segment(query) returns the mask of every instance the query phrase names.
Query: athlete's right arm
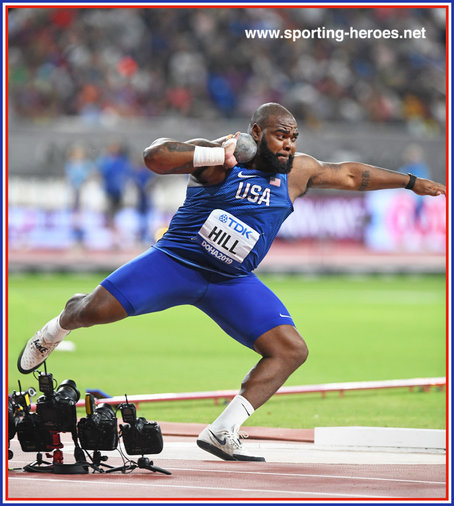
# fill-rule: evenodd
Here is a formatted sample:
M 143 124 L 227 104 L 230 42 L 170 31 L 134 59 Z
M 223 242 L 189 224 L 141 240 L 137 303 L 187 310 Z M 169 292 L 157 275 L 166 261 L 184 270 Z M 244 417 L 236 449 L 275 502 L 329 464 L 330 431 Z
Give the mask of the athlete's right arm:
M 143 154 L 145 165 L 154 172 L 160 174 L 176 174 L 193 173 L 200 170 L 201 167 L 206 168 L 218 167 L 224 171 L 229 168 L 233 167 L 237 162 L 233 155 L 236 145 L 236 139 L 232 136 L 221 145 L 217 141 L 212 142 L 201 139 L 196 139 L 185 142 L 181 142 L 167 138 L 161 138 L 157 139 L 149 146 L 145 149 Z

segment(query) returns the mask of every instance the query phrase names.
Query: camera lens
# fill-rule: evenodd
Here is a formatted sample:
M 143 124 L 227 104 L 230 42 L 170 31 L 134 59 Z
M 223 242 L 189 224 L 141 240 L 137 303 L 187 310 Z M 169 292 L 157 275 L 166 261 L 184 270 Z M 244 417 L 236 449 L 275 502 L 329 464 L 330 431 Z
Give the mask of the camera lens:
M 76 383 L 72 380 L 68 379 L 63 381 L 60 385 L 57 390 L 57 394 L 59 394 L 59 397 L 68 398 L 72 400 L 76 403 L 80 397 L 80 393 L 76 387 Z
M 102 403 L 98 405 L 96 409 L 96 413 L 98 413 L 102 419 L 108 420 L 112 420 L 116 418 L 116 416 L 115 412 L 112 407 L 112 406 L 106 403 Z

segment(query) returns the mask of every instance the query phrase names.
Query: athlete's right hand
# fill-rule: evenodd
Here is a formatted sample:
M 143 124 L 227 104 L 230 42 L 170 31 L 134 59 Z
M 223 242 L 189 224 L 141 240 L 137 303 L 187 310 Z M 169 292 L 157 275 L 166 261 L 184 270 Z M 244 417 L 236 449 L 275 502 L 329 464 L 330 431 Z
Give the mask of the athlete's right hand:
M 237 142 L 240 132 L 236 132 L 235 135 L 231 135 L 230 138 L 225 141 L 222 145 L 225 151 L 224 167 L 228 169 L 233 168 L 238 163 L 236 159 L 233 154 L 235 150 Z

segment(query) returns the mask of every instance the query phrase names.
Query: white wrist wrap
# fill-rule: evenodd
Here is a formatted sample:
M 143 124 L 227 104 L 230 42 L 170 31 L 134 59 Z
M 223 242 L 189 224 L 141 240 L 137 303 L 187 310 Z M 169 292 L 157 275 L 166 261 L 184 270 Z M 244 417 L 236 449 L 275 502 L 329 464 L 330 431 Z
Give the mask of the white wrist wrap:
M 225 153 L 224 148 L 220 147 L 208 147 L 196 146 L 194 151 L 193 162 L 193 167 L 214 166 L 223 165 L 225 160 Z

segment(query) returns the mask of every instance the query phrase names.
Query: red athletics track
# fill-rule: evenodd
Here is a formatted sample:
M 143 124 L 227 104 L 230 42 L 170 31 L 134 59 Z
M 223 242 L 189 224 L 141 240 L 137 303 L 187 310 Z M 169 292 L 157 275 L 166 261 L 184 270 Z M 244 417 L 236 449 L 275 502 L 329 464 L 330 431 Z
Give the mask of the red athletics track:
M 195 438 L 166 436 L 163 453 L 150 456 L 156 465 L 172 472 L 171 476 L 139 469 L 130 473 L 62 475 L 29 473 L 22 471 L 8 471 L 8 489 L 6 499 L 22 501 L 38 499 L 77 499 L 94 500 L 103 498 L 124 501 L 139 499 L 245 499 L 297 500 L 302 499 L 399 499 L 446 499 L 446 468 L 443 454 L 388 453 L 316 450 L 311 443 L 266 441 L 262 440 L 244 442 L 257 454 L 265 456 L 268 462 L 224 462 L 202 451 L 195 444 Z M 21 452 L 18 440 L 11 440 L 14 457 L 9 463 L 9 467 L 22 467 L 35 459 L 35 454 Z M 101 452 L 109 457 L 107 464 L 120 466 L 121 460 L 117 452 Z M 65 463 L 74 462 L 72 448 L 69 442 L 65 444 Z

